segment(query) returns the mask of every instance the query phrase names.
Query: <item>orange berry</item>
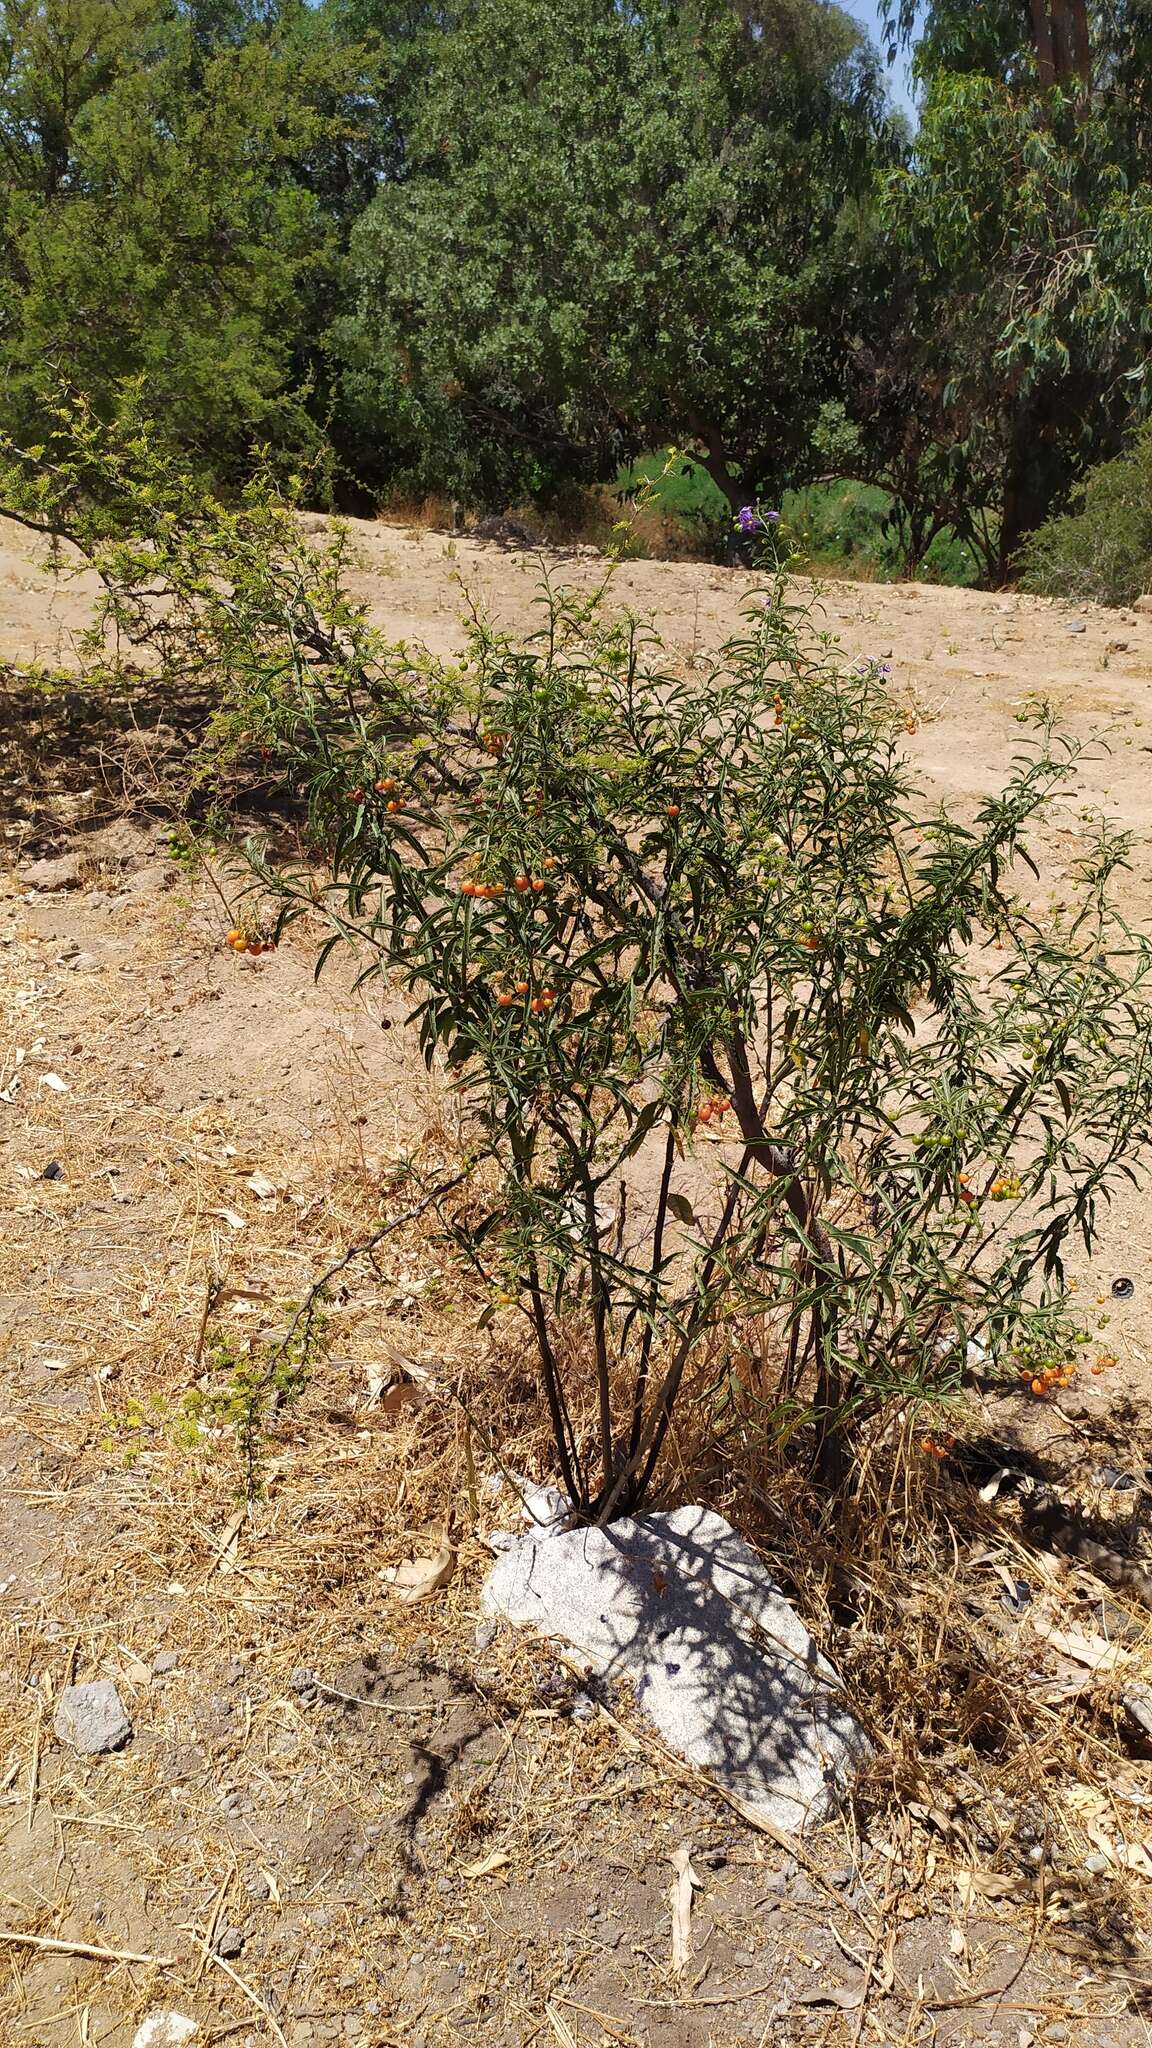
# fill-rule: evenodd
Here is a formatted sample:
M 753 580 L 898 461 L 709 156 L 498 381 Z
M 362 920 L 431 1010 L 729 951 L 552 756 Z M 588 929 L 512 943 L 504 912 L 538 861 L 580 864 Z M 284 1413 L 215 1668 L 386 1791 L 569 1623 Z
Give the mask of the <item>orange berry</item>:
M 529 992 L 529 983 L 526 981 L 518 981 L 515 985 L 515 993 L 522 996 Z
M 1045 1383 L 1040 1378 L 1034 1378 L 1031 1383 L 1031 1390 L 1033 1394 L 1038 1397 L 1042 1397 L 1046 1391 Z
M 556 857 L 547 857 L 542 863 L 544 870 L 550 872 L 556 869 L 558 863 Z
M 376 787 L 379 791 L 389 794 L 394 793 L 398 785 L 394 777 L 385 777 L 377 782 Z
M 706 1101 L 701 1107 L 698 1113 L 698 1122 L 705 1124 L 710 1122 L 714 1113 L 712 1104 Z
M 1090 1371 L 1093 1376 L 1099 1376 L 1104 1372 L 1105 1368 L 1100 1363 L 1096 1363 L 1091 1366 Z
M 519 875 L 514 878 L 514 889 L 519 893 L 524 893 L 531 887 L 529 877 L 523 875 Z
M 226 935 L 226 942 L 230 945 L 244 936 L 241 928 L 232 927 Z
M 544 987 L 541 991 L 541 998 L 547 1004 L 555 1001 L 555 990 L 550 987 Z
M 392 799 L 387 804 L 386 809 L 389 814 L 395 814 L 401 811 L 402 805 L 398 800 Z
M 681 813 L 680 805 L 670 805 L 667 809 L 667 816 L 673 820 L 677 819 Z
M 480 892 L 478 886 L 473 880 L 467 880 L 460 885 L 460 894 L 466 897 L 476 897 Z
M 513 995 L 507 992 L 499 992 L 497 999 L 498 1003 L 501 1008 L 507 1008 L 511 1006 L 515 1000 Z
M 539 997 L 532 999 L 529 1007 L 532 1015 L 541 1015 L 546 1006 Z
M 533 893 L 540 893 L 547 887 L 543 879 L 535 878 L 531 882 L 531 888 Z

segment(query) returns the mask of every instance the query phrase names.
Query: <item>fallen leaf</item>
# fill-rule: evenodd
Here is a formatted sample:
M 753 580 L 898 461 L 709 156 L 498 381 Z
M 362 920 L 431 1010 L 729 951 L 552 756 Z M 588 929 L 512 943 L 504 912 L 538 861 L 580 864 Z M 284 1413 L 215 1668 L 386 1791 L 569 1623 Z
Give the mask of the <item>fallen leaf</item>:
M 279 1910 L 282 1906 L 282 1897 L 274 1874 L 268 1867 L 261 1867 L 260 1874 L 267 1885 L 269 1898 L 272 1904 Z
M 445 1541 L 435 1556 L 418 1558 L 398 1566 L 386 1568 L 384 1575 L 395 1597 L 405 1604 L 415 1604 L 432 1595 L 449 1581 L 455 1568 L 456 1556 L 454 1548 Z
M 953 1880 L 965 1908 L 970 1911 L 982 1900 L 1014 1899 L 1026 1896 L 1027 1890 L 1020 1880 L 986 1872 L 960 1868 L 953 1871 Z
M 233 1513 L 221 1533 L 216 1545 L 214 1562 L 224 1571 L 230 1571 L 238 1549 L 240 1532 L 248 1515 L 248 1507 L 246 1503 Z
M 701 1881 L 692 1866 L 690 1847 L 680 1846 L 672 1853 L 671 1860 L 675 1873 L 670 1890 L 670 1899 L 672 1914 L 672 1951 L 671 1966 L 674 1975 L 682 1973 L 691 1955 L 691 1917 L 694 1887 L 699 1888 Z
M 1012 1476 L 1010 1468 L 1000 1467 L 979 1491 L 979 1498 L 981 1502 L 990 1503 L 995 1500 L 1004 1481 Z
M 555 2038 L 562 2048 L 580 2048 L 577 2040 L 567 2022 L 551 2003 L 545 2005 L 545 2015 L 552 2029 Z
M 233 1231 L 241 1231 L 246 1227 L 244 1219 L 231 1209 L 221 1207 L 210 1210 L 209 1214 L 220 1218 L 226 1222 Z
M 462 1876 L 471 1879 L 479 1879 L 493 1874 L 511 1864 L 512 1859 L 509 1853 L 503 1850 L 493 1850 L 484 1858 L 474 1863 L 460 1866 Z
M 949 1946 L 951 1955 L 958 1959 L 962 1958 L 967 1954 L 968 1948 L 967 1940 L 960 1928 L 953 1926 L 949 1938 Z
M 38 1085 L 46 1087 L 55 1092 L 70 1092 L 69 1085 L 56 1073 L 50 1071 L 38 1076 Z
M 805 2007 L 833 2006 L 844 2011 L 856 2010 L 864 2003 L 865 1987 L 861 1984 L 856 1986 L 823 1986 L 811 1992 L 793 1995 L 793 2004 Z
M 258 1168 L 245 1182 L 245 1186 L 259 1198 L 265 1200 L 274 1198 L 278 1191 L 276 1185 Z
M 423 1405 L 429 1398 L 427 1389 L 407 1380 L 402 1380 L 390 1387 L 383 1397 L 381 1404 L 383 1412 L 390 1417 L 398 1414 L 405 1407 Z
M 1112 1672 L 1130 1661 L 1130 1652 L 1110 1642 L 1100 1634 L 1089 1634 L 1077 1628 L 1061 1629 L 1056 1626 L 1048 1612 L 1042 1609 L 1032 1614 L 1033 1631 L 1059 1653 L 1095 1672 Z

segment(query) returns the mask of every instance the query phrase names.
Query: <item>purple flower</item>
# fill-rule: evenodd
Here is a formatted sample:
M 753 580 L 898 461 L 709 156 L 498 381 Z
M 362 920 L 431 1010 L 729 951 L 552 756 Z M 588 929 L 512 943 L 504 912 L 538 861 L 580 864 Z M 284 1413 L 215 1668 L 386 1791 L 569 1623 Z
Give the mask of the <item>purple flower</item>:
M 740 508 L 737 515 L 737 521 L 740 531 L 745 534 L 751 534 L 761 531 L 763 523 L 752 506 L 747 505 Z
M 764 515 L 764 520 L 769 524 L 774 524 L 779 522 L 781 515 L 778 510 L 769 510 Z

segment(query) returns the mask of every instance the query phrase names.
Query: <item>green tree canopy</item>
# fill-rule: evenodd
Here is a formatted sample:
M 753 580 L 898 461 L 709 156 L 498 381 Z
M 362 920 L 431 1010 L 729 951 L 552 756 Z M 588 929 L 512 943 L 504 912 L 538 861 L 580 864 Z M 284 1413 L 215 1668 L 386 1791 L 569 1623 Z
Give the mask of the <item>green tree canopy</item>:
M 381 187 L 351 240 L 356 306 L 335 328 L 343 400 L 365 444 L 385 445 L 420 483 L 495 502 L 610 473 L 619 459 L 662 440 L 693 441 L 730 500 L 773 489 L 815 461 L 812 430 L 823 403 L 835 394 L 852 298 L 854 208 L 865 207 L 878 151 L 895 149 L 874 53 L 840 9 L 808 0 L 773 6 L 700 0 L 685 8 L 648 0 L 627 11 L 600 0 L 464 0 L 450 30 L 434 29 L 426 87 L 411 117 L 402 177 Z
M 0 198 L 0 340 L 6 365 L 0 417 L 7 428 L 33 436 L 62 384 L 79 388 L 110 412 L 128 380 L 139 380 L 149 407 L 173 436 L 224 472 L 243 463 L 254 440 L 305 445 L 316 437 L 299 398 L 324 291 L 338 263 L 341 205 L 362 203 L 372 177 L 357 166 L 356 58 L 300 0 L 6 0 L 0 44 L 0 144 L 6 171 Z

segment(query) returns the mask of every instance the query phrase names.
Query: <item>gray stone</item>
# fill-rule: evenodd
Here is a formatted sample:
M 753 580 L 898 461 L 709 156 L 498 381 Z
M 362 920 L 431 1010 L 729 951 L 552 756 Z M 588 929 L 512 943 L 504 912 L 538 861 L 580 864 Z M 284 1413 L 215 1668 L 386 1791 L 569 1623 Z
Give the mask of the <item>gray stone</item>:
M 482 1653 L 489 1648 L 497 1633 L 498 1624 L 495 1619 L 489 1618 L 480 1621 L 476 1626 L 474 1634 L 475 1648 Z
M 20 879 L 26 887 L 47 891 L 75 889 L 81 885 L 80 858 L 72 853 L 57 857 L 41 859 L 23 866 L 20 871 Z
M 114 1684 L 108 1680 L 98 1680 L 66 1688 L 61 1694 L 54 1713 L 53 1728 L 59 1740 L 82 1754 L 100 1754 L 121 1749 L 132 1735 L 132 1724 Z
M 157 1652 L 152 1661 L 152 1670 L 155 1675 L 166 1675 L 178 1668 L 179 1658 L 177 1653 L 170 1650 Z
M 240 1956 L 244 1946 L 244 1936 L 241 1930 L 232 1925 L 227 1925 L 220 1932 L 215 1943 L 216 1952 L 224 1959 L 231 1960 Z
M 198 2021 L 174 2011 L 156 2011 L 143 2021 L 133 2038 L 132 2048 L 186 2048 L 200 2031 Z
M 1067 626 L 1067 633 L 1077 635 L 1086 633 L 1087 629 L 1086 624 L 1082 621 L 1074 621 Z
M 525 1539 L 500 1555 L 482 1591 L 482 1608 L 566 1642 L 605 1678 L 631 1681 L 637 1702 L 676 1752 L 714 1776 L 774 1826 L 794 1831 L 824 1819 L 842 1801 L 856 1770 L 871 1753 L 867 1738 L 842 1702 L 839 1678 L 755 1554 L 723 1518 L 697 1506 L 668 1513 Z

